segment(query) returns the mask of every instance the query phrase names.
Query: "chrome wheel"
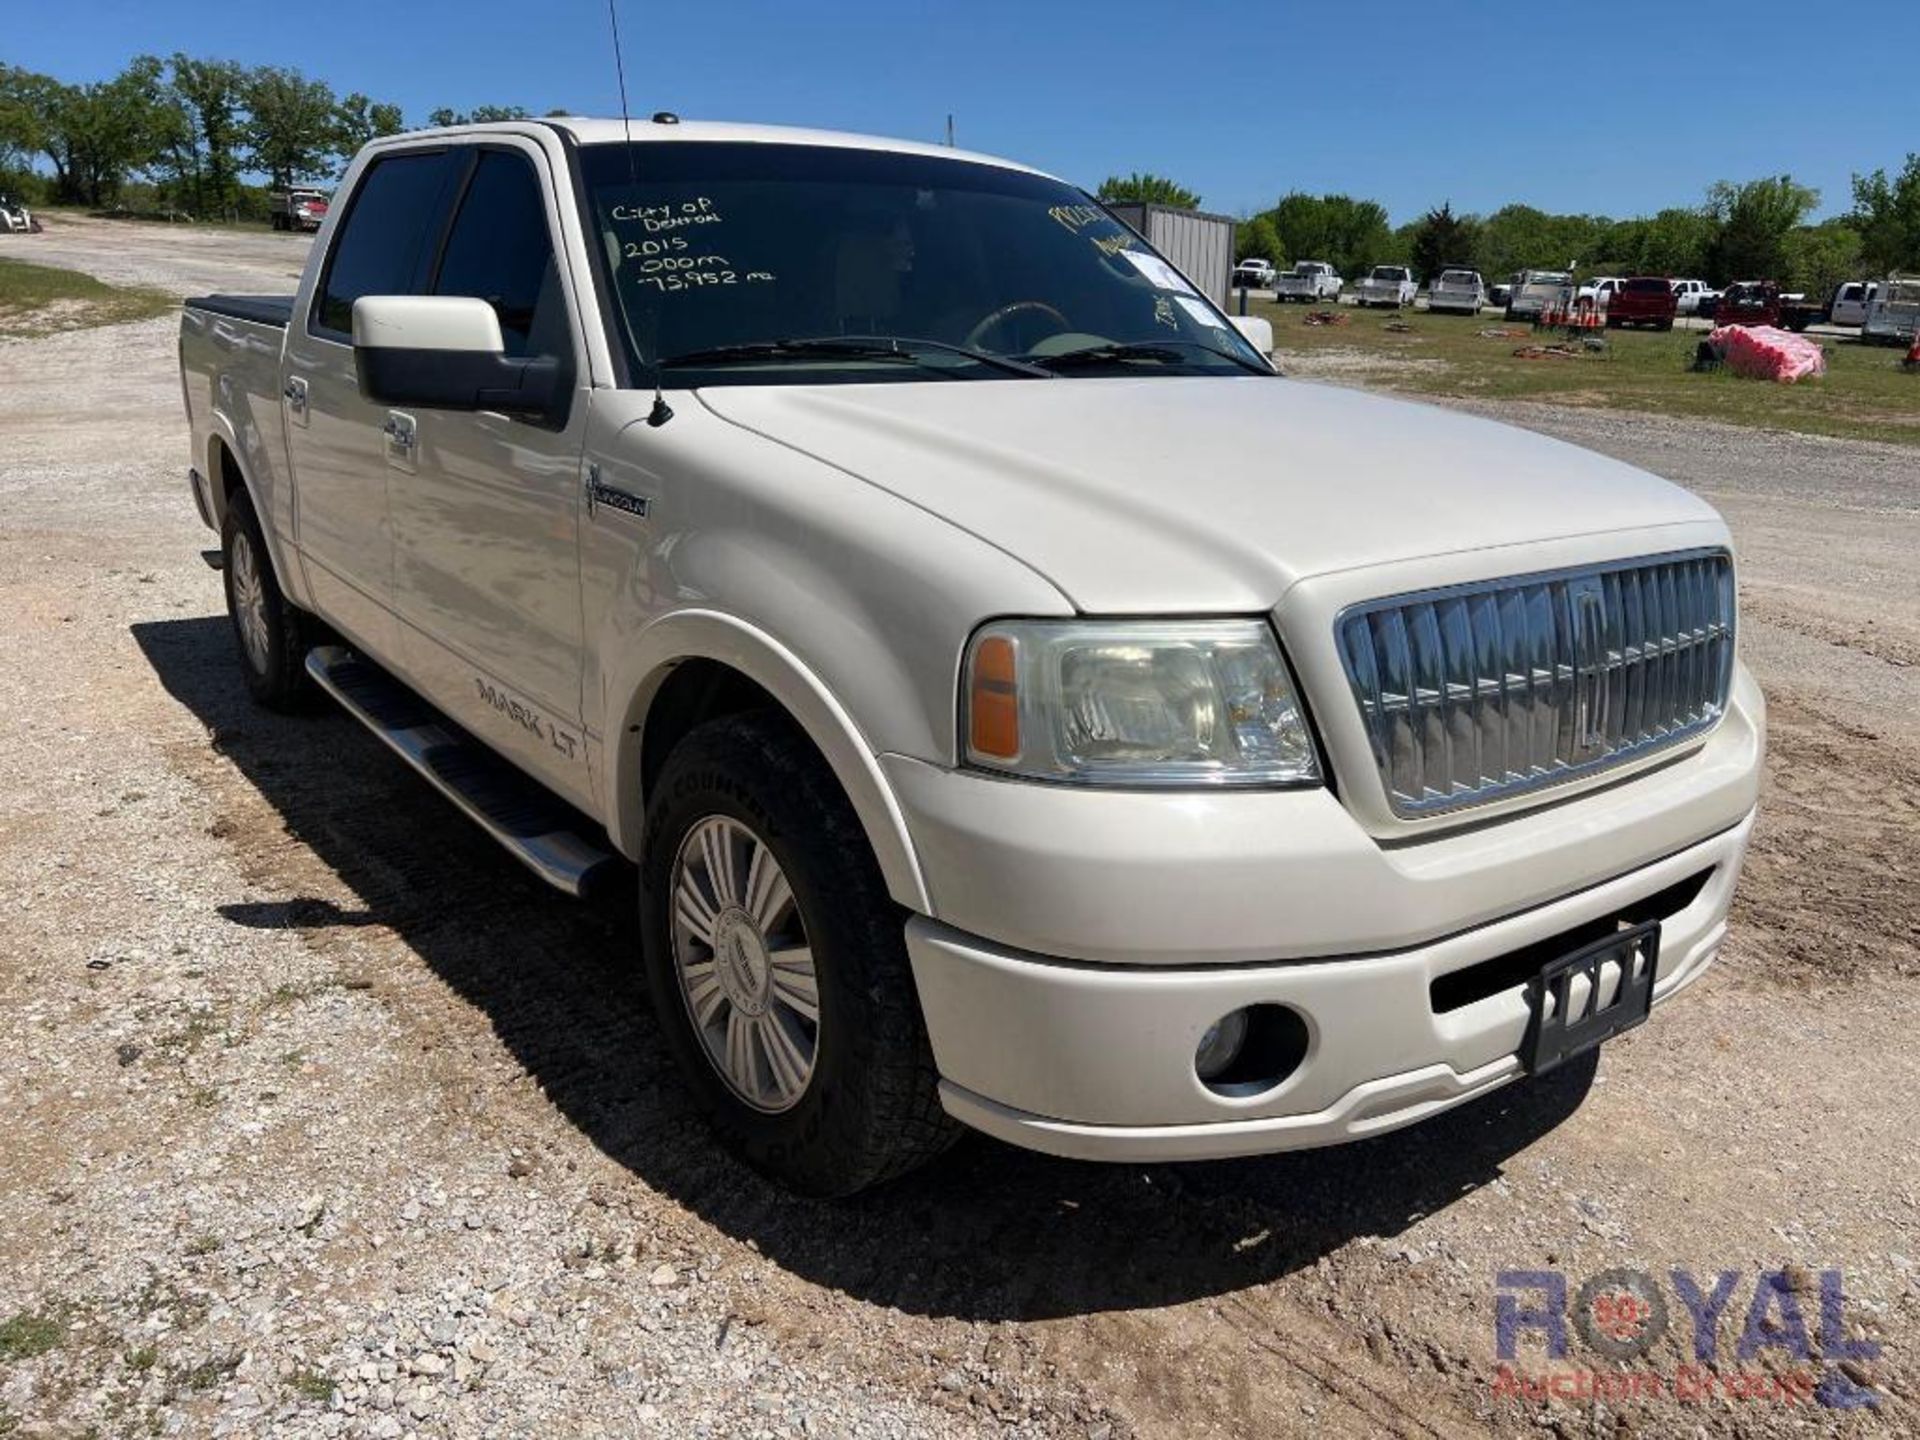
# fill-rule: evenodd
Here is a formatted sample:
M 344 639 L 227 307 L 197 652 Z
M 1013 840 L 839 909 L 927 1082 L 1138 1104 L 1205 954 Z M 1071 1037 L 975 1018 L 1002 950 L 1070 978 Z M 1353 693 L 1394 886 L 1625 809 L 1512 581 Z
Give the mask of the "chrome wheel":
M 247 659 L 257 673 L 265 673 L 268 665 L 270 633 L 266 590 L 251 541 L 243 528 L 233 534 L 227 559 L 231 600 L 236 625 Z
M 713 814 L 692 825 L 679 849 L 672 872 L 672 943 L 675 974 L 694 1027 L 715 1070 L 739 1099 L 765 1114 L 790 1110 L 803 1097 L 815 1067 L 819 1030 L 819 996 L 815 964 L 803 921 L 787 880 L 769 847 L 740 820 Z

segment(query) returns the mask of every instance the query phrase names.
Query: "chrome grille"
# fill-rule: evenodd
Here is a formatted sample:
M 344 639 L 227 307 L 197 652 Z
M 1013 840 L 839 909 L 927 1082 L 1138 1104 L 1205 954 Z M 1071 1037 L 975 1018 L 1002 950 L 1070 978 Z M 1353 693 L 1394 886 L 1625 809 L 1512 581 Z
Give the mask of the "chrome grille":
M 1705 731 L 1723 714 L 1733 669 L 1735 600 L 1731 561 L 1723 551 L 1699 551 L 1394 597 L 1350 607 L 1336 622 L 1338 646 L 1393 811 L 1407 818 L 1478 804 L 1614 766 Z

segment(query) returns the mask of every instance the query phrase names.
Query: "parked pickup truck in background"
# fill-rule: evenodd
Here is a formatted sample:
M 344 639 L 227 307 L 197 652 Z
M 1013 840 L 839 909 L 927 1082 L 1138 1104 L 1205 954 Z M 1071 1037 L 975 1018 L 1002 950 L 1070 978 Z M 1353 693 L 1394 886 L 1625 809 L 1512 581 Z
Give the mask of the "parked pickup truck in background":
M 1862 339 L 1870 342 L 1911 345 L 1920 326 L 1920 277 L 1904 277 L 1893 276 L 1880 283 L 1877 291 L 1869 302 L 1862 328 Z
M 1470 269 L 1452 268 L 1441 271 L 1429 285 L 1428 306 L 1430 311 L 1451 312 L 1477 315 L 1488 299 L 1480 273 Z
M 1623 281 L 1609 302 L 1606 313 L 1606 323 L 1609 328 L 1644 325 L 1663 331 L 1672 330 L 1677 310 L 1677 301 L 1669 280 L 1662 277 L 1633 277 Z
M 1620 277 L 1605 276 L 1594 278 L 1580 285 L 1576 292 L 1576 300 L 1602 310 L 1608 308 L 1614 297 L 1626 282 Z
M 1839 326 L 1860 327 L 1864 325 L 1871 302 L 1876 298 L 1880 287 L 1878 282 L 1853 281 L 1844 283 L 1837 287 L 1828 307 L 1828 322 Z
M 1704 500 L 1622 463 L 1467 415 L 1277 376 L 1262 356 L 1265 321 L 1231 321 L 1080 189 L 1019 165 L 933 145 L 665 119 L 516 121 L 381 138 L 354 159 L 293 296 L 189 300 L 180 336 L 194 504 L 216 531 L 241 680 L 269 707 L 325 692 L 536 874 L 566 892 L 633 886 L 653 1017 L 698 1106 L 737 1153 L 801 1191 L 846 1194 L 930 1157 L 965 1126 L 1055 1154 L 1146 1162 L 1255 1153 L 1375 1135 L 1554 1067 L 1641 1021 L 1700 977 L 1721 946 L 1758 789 L 1764 703 L 1738 657 L 1729 531 Z
M 1255 258 L 1239 261 L 1233 270 L 1230 284 L 1232 288 L 1251 288 L 1266 289 L 1272 286 L 1276 274 L 1273 265 L 1268 260 Z
M 1719 297 L 1719 293 L 1703 281 L 1696 279 L 1679 279 L 1671 282 L 1676 301 L 1676 314 L 1681 315 L 1692 315 L 1705 312 L 1701 309 L 1703 302 L 1707 302 L 1709 310 Z
M 1276 300 L 1282 302 L 1297 301 L 1312 303 L 1337 300 L 1342 290 L 1342 278 L 1330 263 L 1319 261 L 1299 261 L 1288 271 L 1277 275 L 1274 284 Z
M 1405 266 L 1381 265 L 1374 267 L 1358 286 L 1358 303 L 1364 307 L 1379 306 L 1395 308 L 1412 307 L 1417 293 L 1417 285 L 1409 269 Z
M 1515 276 L 1503 317 L 1509 321 L 1522 320 L 1537 321 L 1549 309 L 1570 305 L 1574 289 L 1572 275 L 1566 271 L 1522 270 Z
M 1826 319 L 1826 308 L 1816 303 L 1809 303 L 1802 294 L 1785 294 L 1774 281 L 1739 281 L 1727 287 L 1721 296 L 1713 316 L 1717 325 L 1776 326 L 1799 332 Z

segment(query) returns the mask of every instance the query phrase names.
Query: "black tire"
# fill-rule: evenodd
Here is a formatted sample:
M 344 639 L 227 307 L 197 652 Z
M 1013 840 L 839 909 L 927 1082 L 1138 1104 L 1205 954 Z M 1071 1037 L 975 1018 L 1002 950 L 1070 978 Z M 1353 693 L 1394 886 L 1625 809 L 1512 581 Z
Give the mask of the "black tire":
M 796 1191 L 817 1196 L 845 1196 L 899 1175 L 942 1152 L 961 1132 L 938 1103 L 938 1080 L 904 941 L 904 913 L 892 900 L 858 820 L 829 768 L 808 741 L 775 715 L 745 714 L 712 721 L 689 733 L 669 755 L 649 798 L 641 871 L 641 919 L 649 987 L 659 1023 L 695 1102 L 724 1145 L 750 1165 Z M 671 915 L 676 858 L 694 827 L 715 816 L 743 824 L 771 853 L 789 883 L 815 967 L 819 1009 L 811 1074 L 791 1107 L 772 1113 L 748 1104 L 722 1076 L 696 1028 L 677 970 Z
M 222 529 L 223 586 L 241 668 L 250 696 L 263 707 L 288 713 L 304 709 L 312 703 L 315 689 L 305 669 L 305 657 L 312 643 L 312 619 L 284 598 L 257 518 L 245 489 L 237 489 L 228 501 Z M 258 603 L 261 623 L 255 642 L 250 643 L 242 609 Z M 255 576 L 259 591 L 256 599 L 245 583 L 248 575 Z

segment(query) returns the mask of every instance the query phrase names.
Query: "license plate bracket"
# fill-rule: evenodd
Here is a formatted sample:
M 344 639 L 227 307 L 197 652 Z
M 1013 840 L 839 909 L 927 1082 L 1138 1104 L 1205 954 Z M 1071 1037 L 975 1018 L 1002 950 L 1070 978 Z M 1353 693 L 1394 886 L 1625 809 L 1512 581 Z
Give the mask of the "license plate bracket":
M 1531 1020 L 1519 1055 L 1529 1074 L 1542 1075 L 1607 1040 L 1645 1022 L 1650 1012 L 1659 951 L 1660 923 L 1656 920 L 1634 925 L 1546 963 L 1527 987 Z

